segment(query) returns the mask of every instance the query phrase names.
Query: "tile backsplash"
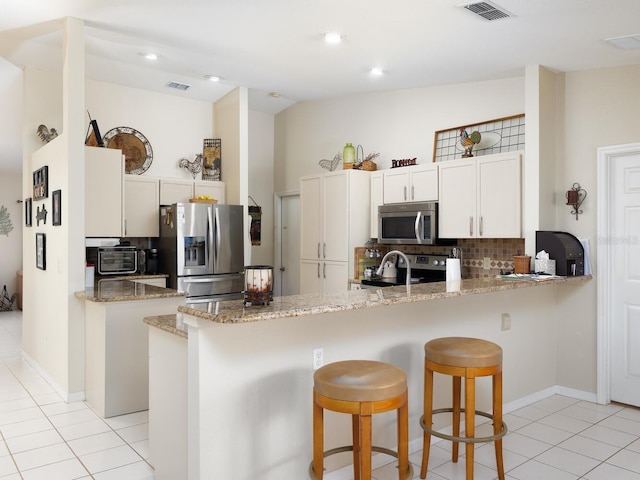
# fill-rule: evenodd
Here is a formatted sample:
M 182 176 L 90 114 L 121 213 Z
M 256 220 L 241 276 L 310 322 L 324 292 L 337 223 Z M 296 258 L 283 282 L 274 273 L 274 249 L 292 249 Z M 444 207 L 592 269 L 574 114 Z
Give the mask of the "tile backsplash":
M 447 255 L 451 253 L 451 248 L 455 246 L 462 249 L 462 278 L 478 278 L 496 276 L 502 271 L 513 271 L 513 255 L 524 255 L 525 241 L 519 237 L 511 239 L 459 239 L 456 245 L 448 246 L 437 246 L 431 247 L 416 245 L 408 245 L 398 246 L 403 252 L 412 254 L 423 253 L 442 254 Z M 484 269 L 484 258 L 490 258 L 490 269 Z

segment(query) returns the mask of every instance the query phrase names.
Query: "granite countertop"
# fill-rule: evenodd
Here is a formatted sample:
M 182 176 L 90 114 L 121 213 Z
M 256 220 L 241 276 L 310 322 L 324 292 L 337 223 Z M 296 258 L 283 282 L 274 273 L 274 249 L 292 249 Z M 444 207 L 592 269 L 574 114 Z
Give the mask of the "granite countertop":
M 114 302 L 131 301 L 148 300 L 162 298 L 185 297 L 185 293 L 170 289 L 136 282 L 129 280 L 106 279 L 98 281 L 96 285 L 81 291 L 75 292 L 76 297 L 82 299 L 95 302 Z
M 280 297 L 275 297 L 269 305 L 244 306 L 242 300 L 205 303 L 178 307 L 178 312 L 219 323 L 236 323 L 261 321 L 279 318 L 318 314 L 356 309 L 363 309 L 379 306 L 487 293 L 514 289 L 566 284 L 573 285 L 580 285 L 593 278 L 589 275 L 576 277 L 557 277 L 539 281 L 519 279 L 487 278 L 461 280 L 458 290 L 444 282 L 412 284 L 408 293 L 406 286 L 401 286 L 358 290 L 336 293 L 298 295 Z
M 188 334 L 187 326 L 182 321 L 182 315 L 170 314 L 169 315 L 151 316 L 143 318 L 143 321 L 147 324 L 169 332 L 182 337 L 187 338 Z

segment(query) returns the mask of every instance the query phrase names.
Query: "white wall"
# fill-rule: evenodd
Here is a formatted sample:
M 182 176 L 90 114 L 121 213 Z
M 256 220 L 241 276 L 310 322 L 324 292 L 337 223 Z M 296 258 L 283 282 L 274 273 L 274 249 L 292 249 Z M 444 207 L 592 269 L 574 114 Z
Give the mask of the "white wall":
M 213 138 L 214 126 L 214 117 L 212 103 L 197 101 L 171 95 L 166 95 L 87 79 L 86 88 L 86 106 L 93 119 L 97 120 L 100 131 L 103 136 L 112 128 L 123 126 L 134 128 L 140 132 L 149 140 L 154 154 L 152 164 L 143 175 L 165 177 L 191 179 L 191 175 L 186 169 L 178 167 L 179 158 L 185 157 L 192 159 L 198 153 L 202 153 L 204 138 Z
M 9 296 L 16 292 L 16 271 L 22 268 L 22 245 L 24 222 L 24 203 L 16 203 L 17 200 L 24 200 L 22 189 L 21 174 L 0 174 L 0 209 L 5 208 L 8 215 L 7 222 L 4 227 L 9 230 L 9 222 L 12 229 L 4 234 L 0 232 L 0 278 L 0 290 L 6 284 Z
M 564 120 L 563 127 L 564 134 L 557 153 L 556 212 L 557 228 L 590 240 L 592 258 L 591 263 L 595 273 L 598 244 L 596 207 L 597 203 L 597 147 L 636 142 L 640 141 L 640 119 L 638 115 L 640 104 L 638 89 L 640 82 L 640 65 L 566 73 L 562 79 Z M 559 380 L 563 385 L 582 390 L 595 391 L 596 379 L 596 311 L 597 283 L 592 281 L 563 301 L 560 308 L 558 357 Z M 584 212 L 577 222 L 563 194 L 577 181 L 589 193 L 581 208 Z
M 276 115 L 275 163 L 274 191 L 279 192 L 298 190 L 300 176 L 326 171 L 317 164 L 322 159 L 332 159 L 336 153 L 341 152 L 346 142 L 363 145 L 364 155 L 374 152 L 381 153 L 376 161 L 379 169 L 390 168 L 392 159 L 417 158 L 418 163 L 430 163 L 433 157 L 433 144 L 435 131 L 507 116 L 524 113 L 524 77 L 496 81 L 391 91 L 318 101 L 300 102 Z
M 261 230 L 261 245 L 251 247 L 251 262 L 255 265 L 274 265 L 274 192 L 273 185 L 274 159 L 274 115 L 249 110 L 249 177 L 248 181 L 249 195 L 262 207 Z M 252 206 L 253 202 L 249 199 L 248 205 Z

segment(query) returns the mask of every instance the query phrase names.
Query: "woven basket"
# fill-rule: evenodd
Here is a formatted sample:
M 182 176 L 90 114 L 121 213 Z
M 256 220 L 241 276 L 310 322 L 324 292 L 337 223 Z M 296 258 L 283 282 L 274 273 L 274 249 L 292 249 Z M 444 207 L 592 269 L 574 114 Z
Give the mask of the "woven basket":
M 531 272 L 531 256 L 514 256 L 514 273 L 519 274 L 527 274 Z
M 370 171 L 376 171 L 377 169 L 377 164 L 374 162 L 370 160 L 364 160 L 361 164 L 361 170 Z

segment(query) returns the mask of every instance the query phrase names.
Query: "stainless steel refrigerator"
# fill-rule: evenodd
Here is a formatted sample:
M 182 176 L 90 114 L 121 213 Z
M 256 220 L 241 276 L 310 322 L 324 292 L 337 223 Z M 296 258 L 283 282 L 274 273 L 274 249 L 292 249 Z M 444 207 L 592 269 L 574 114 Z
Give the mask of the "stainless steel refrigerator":
M 161 271 L 169 274 L 168 287 L 187 293 L 187 304 L 193 304 L 243 298 L 244 276 L 244 220 L 243 207 L 239 205 L 226 205 L 195 203 L 179 203 L 168 206 L 160 206 L 160 247 L 159 252 Z

